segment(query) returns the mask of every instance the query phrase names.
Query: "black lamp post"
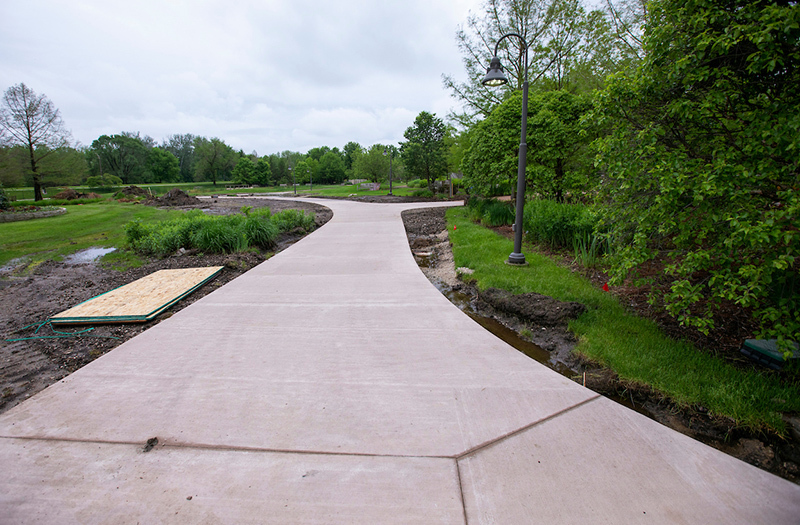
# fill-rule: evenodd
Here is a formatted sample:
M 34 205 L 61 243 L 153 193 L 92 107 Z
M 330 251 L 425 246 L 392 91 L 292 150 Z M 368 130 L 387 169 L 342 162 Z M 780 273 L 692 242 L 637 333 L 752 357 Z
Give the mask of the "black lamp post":
M 388 155 L 390 160 L 390 168 L 389 179 L 390 187 L 388 195 L 391 196 L 393 195 L 392 190 L 392 164 L 393 152 L 390 146 L 389 148 L 385 148 L 383 152 L 384 156 Z
M 313 174 L 311 170 L 307 168 L 307 172 L 309 176 L 310 180 L 310 193 L 313 193 Z
M 292 173 L 293 179 L 293 186 L 295 196 L 297 194 L 296 183 L 295 174 L 292 168 L 288 166 L 288 170 Z
M 519 38 L 522 42 L 524 53 L 524 75 L 522 109 L 521 138 L 519 150 L 518 171 L 516 205 L 516 215 L 514 229 L 514 249 L 506 262 L 511 265 L 527 265 L 522 249 L 523 217 L 526 182 L 525 178 L 527 150 L 526 138 L 528 105 L 528 44 L 520 34 L 510 33 L 500 37 L 495 47 L 495 51 L 486 75 L 482 81 L 485 86 L 496 87 L 506 84 L 508 80 L 503 72 L 503 68 L 497 56 L 499 44 L 505 39 L 512 36 Z

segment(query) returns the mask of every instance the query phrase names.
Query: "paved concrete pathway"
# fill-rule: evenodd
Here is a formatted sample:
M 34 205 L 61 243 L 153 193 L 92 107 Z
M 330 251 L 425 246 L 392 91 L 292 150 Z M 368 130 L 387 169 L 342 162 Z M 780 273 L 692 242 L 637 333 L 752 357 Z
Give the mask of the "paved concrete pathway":
M 477 325 L 430 285 L 415 264 L 407 243 L 399 212 L 414 206 L 322 201 L 336 212 L 329 224 L 278 255 L 4 414 L 0 419 L 0 523 L 384 523 L 461 524 L 800 523 L 800 487 L 720 453 L 603 398 L 522 355 Z M 159 443 L 147 453 L 142 447 L 153 436 Z

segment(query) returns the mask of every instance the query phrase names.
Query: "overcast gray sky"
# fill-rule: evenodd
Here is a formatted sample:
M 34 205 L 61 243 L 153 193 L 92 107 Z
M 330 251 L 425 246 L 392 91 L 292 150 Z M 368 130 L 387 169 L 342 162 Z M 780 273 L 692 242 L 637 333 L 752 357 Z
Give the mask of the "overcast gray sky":
M 465 77 L 455 39 L 456 27 L 465 21 L 469 11 L 479 12 L 481 0 L 184 0 L 23 0 L 0 0 L 0 90 L 22 82 L 38 93 L 44 93 L 58 107 L 73 138 L 87 146 L 100 135 L 134 130 L 160 141 L 170 134 L 186 133 L 221 138 L 235 148 L 262 155 L 287 150 L 304 152 L 315 146 L 341 147 L 352 139 L 363 145 L 397 143 L 420 110 L 432 112 L 443 118 L 457 103 L 442 86 L 441 73 Z

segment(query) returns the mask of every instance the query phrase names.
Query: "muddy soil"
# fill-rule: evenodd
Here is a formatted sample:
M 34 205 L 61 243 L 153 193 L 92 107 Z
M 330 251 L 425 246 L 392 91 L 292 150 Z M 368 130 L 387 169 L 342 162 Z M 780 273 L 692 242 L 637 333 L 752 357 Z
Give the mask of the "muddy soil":
M 28 269 L 24 264 L 0 273 L 0 318 L 4 319 L 0 336 L 0 414 L 145 330 L 155 325 L 228 282 L 304 236 L 294 233 L 281 236 L 274 251 L 266 253 L 240 253 L 228 255 L 204 255 L 190 252 L 161 259 L 149 257 L 142 267 L 119 272 L 96 263 L 74 264 L 49 261 Z M 87 327 L 53 329 L 50 325 L 39 327 L 48 317 L 89 299 L 159 270 L 206 266 L 225 266 L 213 280 L 173 306 L 155 320 L 146 324 L 98 325 L 91 331 L 76 337 L 61 337 L 68 333 L 75 333 Z M 268 207 L 274 212 L 291 208 L 314 212 L 317 226 L 329 221 L 333 214 L 329 208 L 312 204 L 273 199 L 203 199 L 200 204 L 179 207 L 185 209 L 200 208 L 211 214 L 237 214 L 243 206 Z
M 118 272 L 94 263 L 73 265 L 53 262 L 44 263 L 33 269 L 22 267 L 0 274 L 0 318 L 7 320 L 0 330 L 0 414 L 10 408 L 235 278 L 269 257 L 269 253 L 250 253 L 227 255 L 201 255 L 188 252 L 182 255 L 148 260 L 143 267 Z M 572 352 L 576 344 L 575 338 L 566 328 L 567 320 L 577 314 L 580 307 L 551 302 L 541 296 L 510 296 L 501 292 L 483 293 L 480 299 L 476 289 L 461 280 L 454 264 L 447 234 L 443 207 L 404 211 L 403 217 L 410 245 L 423 271 L 440 290 L 453 300 L 454 294 L 466 299 L 462 305 L 509 328 L 514 338 L 529 344 L 534 343 L 551 358 L 541 361 L 589 388 L 627 405 L 670 427 L 741 459 L 797 483 L 800 477 L 800 421 L 795 417 L 793 431 L 788 439 L 746 433 L 729 421 L 709 417 L 703 407 L 680 407 L 649 389 L 622 381 L 610 370 L 583 360 Z M 99 325 L 92 331 L 78 337 L 38 339 L 27 338 L 61 336 L 48 326 L 36 327 L 50 316 L 83 301 L 161 269 L 216 265 L 226 266 L 216 278 L 177 304 L 153 322 L 141 325 Z M 278 199 L 218 198 L 201 200 L 199 204 L 179 206 L 180 209 L 200 209 L 209 214 L 237 214 L 243 206 L 268 206 L 274 211 L 290 208 L 299 208 L 315 212 L 318 226 L 333 217 L 331 211 L 321 206 Z M 369 197 L 358 200 L 373 202 L 407 202 L 405 197 Z M 280 251 L 302 237 L 289 235 L 282 238 L 276 251 Z M 621 298 L 624 304 L 648 306 L 635 296 Z M 601 287 L 605 277 L 599 274 L 593 280 Z M 8 339 L 28 339 L 23 341 L 4 342 Z M 77 332 L 82 327 L 59 332 Z
M 443 207 L 402 212 L 411 248 L 421 269 L 433 284 L 452 300 L 454 293 L 462 297 L 457 304 L 470 314 L 474 312 L 497 321 L 517 334 L 519 339 L 502 338 L 528 355 L 525 344 L 530 341 L 551 355 L 549 359 L 534 358 L 587 387 L 678 431 L 701 441 L 728 454 L 796 483 L 800 483 L 800 417 L 786 416 L 791 431 L 787 438 L 750 432 L 737 427 L 733 421 L 717 417 L 710 417 L 704 407 L 681 407 L 649 388 L 623 381 L 611 370 L 589 361 L 572 352 L 578 342 L 567 329 L 568 321 L 584 312 L 586 307 L 578 303 L 565 303 L 537 294 L 514 295 L 504 291 L 492 289 L 481 291 L 461 280 L 465 269 L 456 270 L 447 234 Z M 709 343 L 708 339 L 697 338 L 694 334 L 686 337 L 674 321 L 655 315 L 652 306 L 641 298 L 642 291 L 632 287 L 613 290 L 621 301 L 639 314 L 650 318 L 659 317 L 666 333 L 674 337 L 688 338 L 696 343 Z M 587 276 L 600 288 L 608 279 L 601 272 Z M 510 235 L 510 231 L 497 231 L 502 235 Z M 727 335 L 723 344 L 730 346 Z M 561 260 L 562 264 L 569 266 L 569 261 Z M 550 254 L 558 259 L 561 254 Z M 718 339 L 713 345 L 719 347 Z

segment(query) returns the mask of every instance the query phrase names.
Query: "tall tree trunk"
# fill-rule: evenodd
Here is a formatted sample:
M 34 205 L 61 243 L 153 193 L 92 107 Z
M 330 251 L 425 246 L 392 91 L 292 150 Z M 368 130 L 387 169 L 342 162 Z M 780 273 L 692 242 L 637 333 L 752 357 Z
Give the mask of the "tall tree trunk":
M 35 158 L 35 154 L 34 149 L 32 144 L 29 144 L 29 152 L 34 189 L 34 200 L 39 201 L 43 200 L 43 197 L 41 183 Z
M 556 159 L 555 172 L 555 196 L 557 202 L 563 202 L 563 195 L 564 173 L 564 163 L 563 159 Z

